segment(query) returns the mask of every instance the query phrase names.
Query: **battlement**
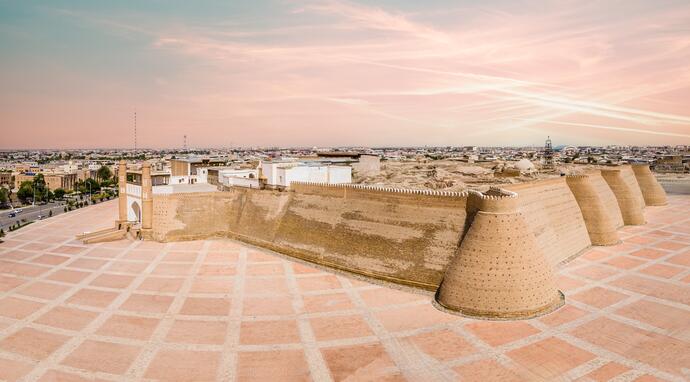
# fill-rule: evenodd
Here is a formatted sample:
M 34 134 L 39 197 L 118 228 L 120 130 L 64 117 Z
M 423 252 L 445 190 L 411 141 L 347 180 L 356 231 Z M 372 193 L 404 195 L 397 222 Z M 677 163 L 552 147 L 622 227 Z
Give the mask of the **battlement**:
M 293 181 L 290 186 L 293 191 L 303 193 L 323 193 L 327 190 L 339 189 L 346 190 L 353 190 L 377 193 L 389 193 L 402 194 L 419 195 L 441 197 L 449 197 L 462 198 L 467 197 L 468 191 L 459 192 L 443 191 L 430 190 L 408 189 L 376 186 L 357 184 L 331 184 L 315 182 L 301 182 Z

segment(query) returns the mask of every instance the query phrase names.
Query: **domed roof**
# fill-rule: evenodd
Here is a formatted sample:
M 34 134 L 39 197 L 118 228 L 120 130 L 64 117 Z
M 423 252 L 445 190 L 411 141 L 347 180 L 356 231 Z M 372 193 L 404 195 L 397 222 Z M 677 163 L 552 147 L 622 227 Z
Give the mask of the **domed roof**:
M 525 158 L 524 158 L 520 160 L 515 164 L 515 168 L 521 171 L 531 171 L 535 169 L 535 167 L 533 163 L 529 160 Z

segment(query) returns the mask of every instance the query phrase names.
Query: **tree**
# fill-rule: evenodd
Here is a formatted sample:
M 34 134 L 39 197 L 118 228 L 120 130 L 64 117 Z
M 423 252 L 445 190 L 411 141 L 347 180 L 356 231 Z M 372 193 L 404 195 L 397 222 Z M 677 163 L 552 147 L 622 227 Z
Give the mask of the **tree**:
M 53 193 L 55 198 L 58 199 L 62 199 L 66 193 L 64 189 L 60 188 L 56 188 Z
M 0 206 L 4 206 L 8 205 L 10 194 L 9 196 L 9 191 L 3 187 L 0 187 Z
M 33 198 L 33 182 L 31 181 L 25 181 L 20 184 L 19 190 L 17 192 L 17 196 L 23 203 L 27 203 L 27 202 L 29 198 Z
M 105 182 L 109 181 L 112 176 L 112 172 L 108 166 L 102 165 L 97 171 L 97 177 L 101 182 Z
M 48 189 L 44 177 L 44 175 L 39 173 L 40 174 L 35 175 L 33 179 L 33 187 L 35 194 L 36 201 L 41 201 L 45 199 L 46 193 Z
M 55 199 L 54 193 L 48 189 L 46 189 L 46 191 L 44 195 L 46 201 L 50 201 Z
M 86 179 L 83 186 L 83 190 L 79 190 L 83 193 L 87 193 L 91 192 L 92 193 L 97 192 L 100 190 L 100 186 L 98 182 L 93 179 L 90 178 Z

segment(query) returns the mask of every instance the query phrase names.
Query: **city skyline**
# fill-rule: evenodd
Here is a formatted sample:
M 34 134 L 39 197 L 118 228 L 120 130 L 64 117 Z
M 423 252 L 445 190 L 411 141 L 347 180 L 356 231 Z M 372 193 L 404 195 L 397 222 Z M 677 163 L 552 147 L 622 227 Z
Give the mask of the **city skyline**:
M 133 144 L 133 114 L 137 111 L 138 146 L 180 148 L 186 134 L 189 147 L 434 146 L 539 146 L 548 134 L 557 143 L 579 145 L 665 145 L 690 144 L 690 68 L 690 5 L 683 1 L 582 3 L 566 1 L 520 2 L 493 1 L 481 4 L 434 1 L 423 5 L 400 1 L 355 2 L 337 1 L 178 4 L 164 7 L 155 2 L 98 4 L 68 0 L 48 4 L 0 2 L 0 64 L 2 149 L 132 148 Z

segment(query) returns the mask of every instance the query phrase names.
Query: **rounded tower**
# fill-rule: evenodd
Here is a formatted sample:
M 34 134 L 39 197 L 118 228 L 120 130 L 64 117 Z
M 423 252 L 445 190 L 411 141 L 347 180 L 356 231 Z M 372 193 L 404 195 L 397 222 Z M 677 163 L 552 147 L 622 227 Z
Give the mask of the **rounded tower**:
M 651 206 L 662 206 L 667 204 L 667 200 L 665 191 L 657 181 L 647 164 L 633 164 L 632 169 L 641 191 L 646 205 Z
M 593 245 L 612 245 L 616 244 L 620 241 L 617 233 L 615 220 L 609 214 L 609 209 L 606 208 L 589 175 L 572 175 L 566 177 L 566 181 L 578 204 L 582 213 L 589 236 Z
M 623 219 L 625 225 L 641 225 L 645 223 L 643 212 L 643 207 L 638 199 L 624 179 L 620 169 L 606 169 L 601 171 L 601 174 L 613 192 L 617 200 Z
M 561 306 L 564 301 L 563 295 L 557 290 L 552 267 L 537 244 L 536 238 L 528 227 L 522 214 L 517 208 L 517 194 L 492 189 L 488 194 L 470 193 L 469 210 L 476 211 L 470 226 L 461 243 L 457 253 L 449 265 L 436 295 L 437 303 L 447 309 L 464 315 L 495 319 L 528 318 L 547 313 Z

